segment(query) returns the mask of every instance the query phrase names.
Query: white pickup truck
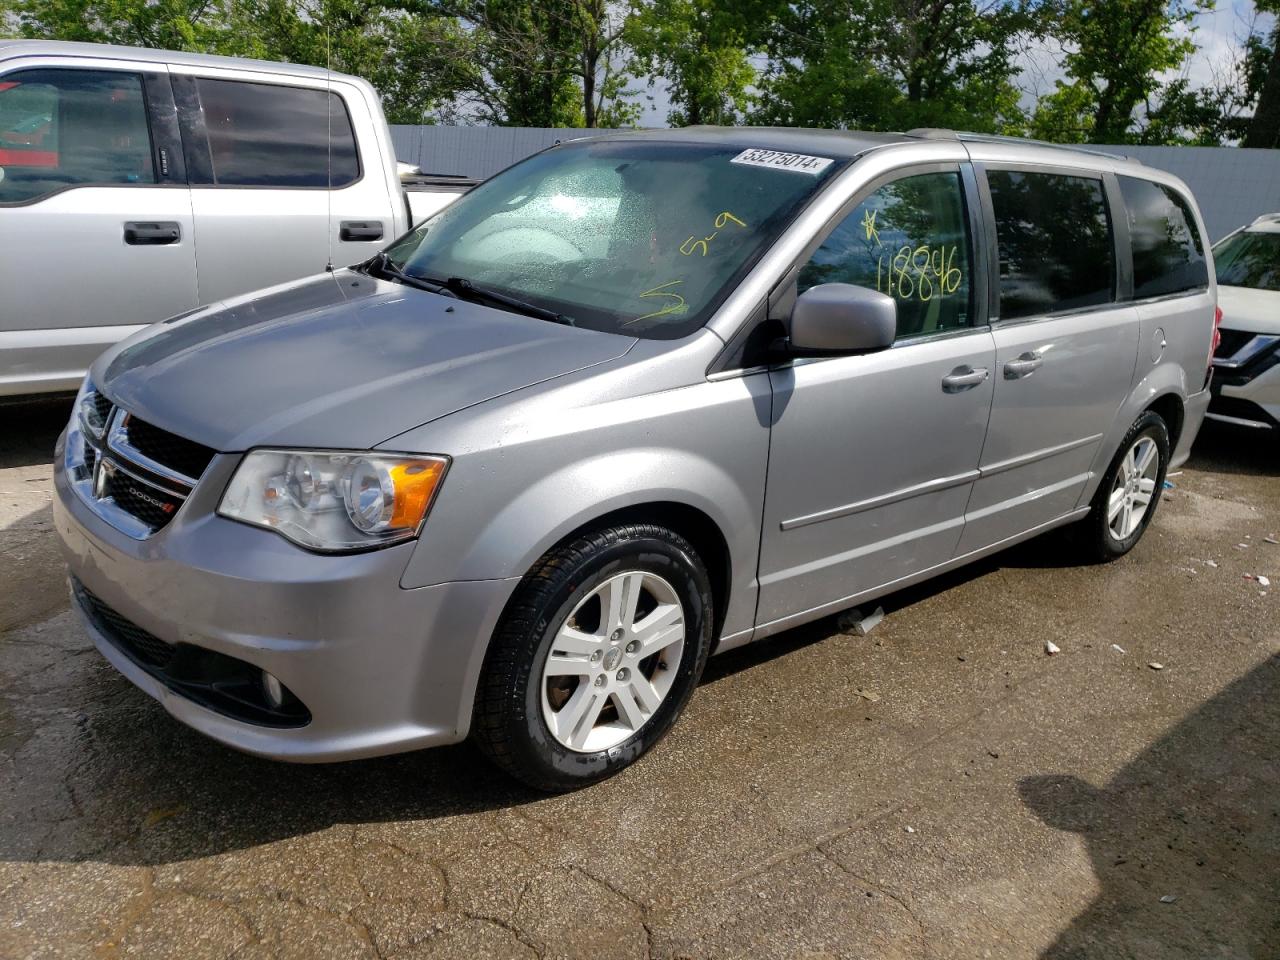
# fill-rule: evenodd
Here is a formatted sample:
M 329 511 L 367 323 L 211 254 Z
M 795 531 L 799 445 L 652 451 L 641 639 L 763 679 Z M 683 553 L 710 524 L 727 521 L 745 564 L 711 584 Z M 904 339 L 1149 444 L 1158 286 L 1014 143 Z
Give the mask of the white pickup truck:
M 295 65 L 104 45 L 38 41 L 0 41 L 0 397 L 74 389 L 99 351 L 143 326 L 212 302 L 365 259 L 469 188 L 470 180 L 412 174 L 402 179 L 377 93 L 360 78 Z

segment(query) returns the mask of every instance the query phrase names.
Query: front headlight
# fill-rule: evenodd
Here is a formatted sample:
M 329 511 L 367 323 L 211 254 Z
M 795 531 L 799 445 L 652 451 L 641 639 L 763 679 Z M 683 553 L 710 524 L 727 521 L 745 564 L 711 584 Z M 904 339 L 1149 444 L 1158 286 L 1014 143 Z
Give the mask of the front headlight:
M 276 531 L 301 546 L 320 551 L 350 551 L 388 545 L 416 537 L 448 467 L 448 459 L 436 456 L 324 451 L 258 450 L 247 453 L 227 487 L 217 511 L 219 515 Z

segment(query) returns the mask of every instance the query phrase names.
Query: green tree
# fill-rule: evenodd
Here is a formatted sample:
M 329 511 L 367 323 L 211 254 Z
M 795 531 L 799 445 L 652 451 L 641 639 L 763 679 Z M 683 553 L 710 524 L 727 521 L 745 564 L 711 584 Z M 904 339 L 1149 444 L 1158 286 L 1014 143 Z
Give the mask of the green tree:
M 651 88 L 659 78 L 666 83 L 672 107 L 666 120 L 674 126 L 705 124 L 731 124 L 738 121 L 751 102 L 750 89 L 757 75 L 749 59 L 756 49 L 752 25 L 756 12 L 754 3 L 733 4 L 727 0 L 649 0 L 637 8 L 629 24 L 627 37 L 634 53 L 633 70 L 648 77 Z
M 1190 105 L 1185 84 L 1162 82 L 1161 75 L 1182 67 L 1195 50 L 1194 19 L 1212 7 L 1212 0 L 1065 0 L 1054 32 L 1067 49 L 1063 63 L 1068 78 L 1057 82 L 1055 91 L 1039 100 L 1031 126 L 1033 135 L 1046 140 L 1065 142 L 1119 143 L 1168 140 L 1172 136 L 1170 122 Z M 1158 120 L 1144 137 L 1144 116 Z M 1159 110 L 1167 97 L 1168 103 L 1163 118 Z
M 1017 0 L 982 3 L 967 0 L 808 0 L 783 7 L 773 20 L 768 45 L 769 65 L 762 83 L 761 104 L 752 119 L 757 122 L 886 129 L 938 126 L 996 132 L 1018 132 L 1023 124 L 1014 53 L 1022 39 L 1044 29 L 1031 7 Z
M 1245 147 L 1259 147 L 1280 148 L 1280 22 L 1276 23 L 1266 41 L 1255 33 L 1250 38 L 1251 69 L 1247 75 L 1247 91 L 1257 98 L 1253 115 L 1240 144 Z M 1258 11 L 1280 15 L 1280 0 L 1257 0 L 1255 6 Z

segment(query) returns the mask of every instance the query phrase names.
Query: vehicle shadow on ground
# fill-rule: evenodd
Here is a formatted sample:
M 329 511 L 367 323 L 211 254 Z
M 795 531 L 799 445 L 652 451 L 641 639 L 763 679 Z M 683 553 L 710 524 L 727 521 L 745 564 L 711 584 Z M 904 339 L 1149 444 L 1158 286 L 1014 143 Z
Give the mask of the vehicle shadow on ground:
M 64 397 L 52 400 L 8 401 L 0 404 L 0 469 L 51 463 L 56 439 L 69 419 L 73 403 Z
M 51 648 L 27 670 L 21 668 L 22 641 L 0 636 L 0 693 L 9 706 L 0 709 L 0 757 L 7 755 L 10 780 L 0 791 L 0 807 L 14 813 L 0 828 L 0 860 L 81 862 L 90 860 L 125 865 L 158 865 L 217 855 L 307 835 L 340 824 L 370 824 L 438 820 L 518 807 L 545 797 L 500 773 L 470 744 L 347 763 L 295 766 L 238 754 L 181 725 L 105 663 L 69 616 L 59 627 L 40 626 Z M 703 682 L 708 685 L 831 636 L 835 618 L 828 618 L 712 659 Z M 1023 556 L 1034 558 L 1043 547 L 1033 544 L 878 601 L 895 611 Z
M 1078 834 L 1086 845 L 1101 892 L 1042 956 L 1048 960 L 1094 957 L 1181 956 L 1179 945 L 1214 943 L 1220 956 L 1280 956 L 1280 764 L 1275 763 L 1280 740 L 1280 656 L 1272 656 L 1211 699 L 1130 762 L 1107 784 L 1099 787 L 1067 775 L 1036 776 L 1018 783 L 1024 803 L 1047 825 Z M 1218 918 L 1217 929 L 1206 928 L 1205 918 Z
M 1280 476 L 1280 431 L 1262 431 L 1206 420 L 1196 438 L 1187 466 L 1189 469 L 1234 474 L 1265 476 Z

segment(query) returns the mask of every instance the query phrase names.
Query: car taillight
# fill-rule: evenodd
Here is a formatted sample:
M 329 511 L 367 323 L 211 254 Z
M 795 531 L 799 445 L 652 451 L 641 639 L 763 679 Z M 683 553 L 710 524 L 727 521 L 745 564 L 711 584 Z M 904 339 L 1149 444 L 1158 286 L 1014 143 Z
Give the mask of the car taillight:
M 1209 361 L 1212 365 L 1212 360 L 1221 342 L 1221 338 L 1220 325 L 1223 318 L 1223 313 L 1220 307 L 1215 306 L 1213 329 L 1213 333 L 1209 355 Z

